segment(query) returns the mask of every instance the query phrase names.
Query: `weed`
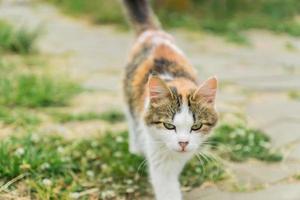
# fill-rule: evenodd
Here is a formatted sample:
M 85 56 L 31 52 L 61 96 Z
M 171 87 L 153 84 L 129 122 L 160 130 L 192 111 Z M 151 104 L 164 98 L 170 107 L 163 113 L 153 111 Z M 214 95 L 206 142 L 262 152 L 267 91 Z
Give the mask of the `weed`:
M 111 1 L 109 2 L 100 0 L 96 1 L 74 0 L 62 0 L 64 1 L 56 0 L 47 0 L 59 6 L 65 12 L 75 16 L 82 15 L 89 17 L 93 21 L 97 23 L 106 24 L 117 24 L 125 26 L 126 25 L 120 2 L 116 1 Z
M 143 163 L 143 158 L 128 153 L 127 132 L 120 133 L 107 133 L 104 137 L 98 138 L 94 138 L 78 141 L 68 141 L 56 136 L 43 136 L 32 134 L 19 137 L 10 137 L 0 142 L 0 180 L 7 181 L 21 174 L 28 173 L 27 180 L 34 196 L 40 198 L 48 196 L 52 198 L 59 199 L 95 187 L 101 191 L 100 195 L 110 195 L 135 198 L 149 193 L 149 184 L 148 186 L 146 167 Z M 224 172 L 222 169 L 214 164 L 206 162 L 201 164 L 194 159 L 187 167 L 182 177 L 183 184 L 193 187 L 198 186 L 206 180 L 217 181 L 223 178 Z
M 12 109 L 4 107 L 0 107 L 0 121 L 5 124 L 11 124 L 17 127 L 34 126 L 40 124 L 41 120 L 36 113 L 33 112 L 27 109 L 18 108 Z
M 262 131 L 248 128 L 242 125 L 233 126 L 231 125 L 223 124 L 216 129 L 214 135 L 210 140 L 211 144 L 213 144 L 212 148 L 219 151 L 223 158 L 226 157 L 234 161 L 243 161 L 249 158 L 254 158 L 265 161 L 274 162 L 282 160 L 282 155 L 277 151 L 271 147 L 270 138 L 264 133 Z
M 289 97 L 294 100 L 300 100 L 300 91 L 298 91 L 292 90 L 294 91 L 290 91 L 288 94 Z
M 294 178 L 298 180 L 300 180 L 300 173 L 298 173 L 294 175 Z
M 131 199 L 135 199 L 150 193 L 150 187 L 147 178 L 147 165 L 142 157 L 130 154 L 128 150 L 128 133 L 124 131 L 116 133 L 109 132 L 101 137 L 94 137 L 87 139 L 69 141 L 57 136 L 49 135 L 29 134 L 17 137 L 13 136 L 6 138 L 0 142 L 0 179 L 2 182 L 7 181 L 22 174 L 28 174 L 25 181 L 32 192 L 32 196 L 36 198 L 52 198 L 57 199 L 68 198 L 79 195 L 83 192 L 92 188 L 96 188 L 100 191 L 99 198 L 104 199 L 127 197 Z M 216 142 L 217 146 L 211 147 L 225 158 L 242 161 L 250 157 L 268 161 L 277 161 L 281 159 L 280 154 L 271 153 L 269 145 L 269 139 L 261 132 L 240 126 L 221 125 L 217 130 L 211 141 Z M 220 162 L 209 156 L 205 156 L 198 161 L 196 158 L 189 162 L 180 178 L 183 186 L 192 188 L 200 185 L 206 181 L 216 182 L 226 178 L 226 173 L 223 166 Z M 221 144 L 231 149 L 231 153 L 225 152 L 220 148 Z
M 164 0 L 153 2 L 154 9 L 160 20 L 166 27 L 175 28 L 181 27 L 193 30 L 198 30 L 202 29 L 219 35 L 223 35 L 230 41 L 249 45 L 247 38 L 240 32 L 251 29 L 265 29 L 273 31 L 277 33 L 286 33 L 295 36 L 300 36 L 300 25 L 295 18 L 300 12 L 300 2 L 297 0 L 288 0 L 284 1 L 276 0 L 262 1 L 264 0 L 246 1 L 229 0 L 223 1 L 215 1 L 207 0 L 197 1 L 193 0 L 185 1 L 177 1 Z M 109 1 L 99 0 L 95 1 L 75 0 L 47 0 L 54 3 L 68 13 L 78 15 L 89 16 L 93 21 L 101 23 L 110 23 L 122 25 L 126 24 L 123 15 L 120 2 L 116 1 Z
M 79 91 L 79 86 L 75 83 L 63 77 L 46 74 L 38 74 L 32 73 L 22 74 L 14 73 L 6 74 L 4 73 L 0 75 L 0 104 L 8 106 L 15 106 L 36 107 L 57 106 L 61 106 L 66 104 L 67 100 Z
M 73 121 L 83 121 L 98 120 L 102 120 L 107 121 L 111 123 L 114 123 L 124 121 L 124 117 L 123 113 L 119 112 L 115 110 L 111 110 L 103 113 L 99 113 L 91 112 L 75 114 L 63 113 L 53 113 L 54 118 L 59 122 L 63 123 Z
M 10 24 L 4 21 L 0 21 L 0 50 L 5 51 L 17 53 L 26 54 L 33 52 L 35 49 L 35 45 L 37 40 L 41 33 L 37 30 L 28 30 L 24 27 L 20 28 L 16 28 L 14 27 Z

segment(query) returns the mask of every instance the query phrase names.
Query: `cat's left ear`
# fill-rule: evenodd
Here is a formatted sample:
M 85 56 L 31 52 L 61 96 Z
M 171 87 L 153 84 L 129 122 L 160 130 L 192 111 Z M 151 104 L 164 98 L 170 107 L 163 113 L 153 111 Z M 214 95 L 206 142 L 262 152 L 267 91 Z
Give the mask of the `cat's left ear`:
M 215 77 L 211 77 L 208 79 L 198 87 L 198 89 L 194 92 L 193 97 L 194 100 L 200 99 L 206 101 L 207 103 L 214 104 L 215 102 L 216 95 L 218 84 L 217 78 L 214 76 Z

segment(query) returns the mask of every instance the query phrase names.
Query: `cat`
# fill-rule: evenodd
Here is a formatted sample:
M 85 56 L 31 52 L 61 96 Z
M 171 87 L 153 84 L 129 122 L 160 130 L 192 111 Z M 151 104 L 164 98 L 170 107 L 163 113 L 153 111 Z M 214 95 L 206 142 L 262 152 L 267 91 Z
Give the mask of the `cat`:
M 147 0 L 124 0 L 125 7 L 127 11 L 129 18 L 136 32 L 137 36 L 136 40 L 131 50 L 125 72 L 124 87 L 124 94 L 128 109 L 126 115 L 129 126 L 129 149 L 131 153 L 144 155 L 148 162 L 150 179 L 157 200 L 182 200 L 182 195 L 180 189 L 179 176 L 185 164 L 198 152 L 201 145 L 207 138 L 212 129 L 216 124 L 218 120 L 218 115 L 215 106 L 217 87 L 217 77 L 212 77 L 199 84 L 197 73 L 188 61 L 182 51 L 176 47 L 172 36 L 162 30 L 154 16 Z

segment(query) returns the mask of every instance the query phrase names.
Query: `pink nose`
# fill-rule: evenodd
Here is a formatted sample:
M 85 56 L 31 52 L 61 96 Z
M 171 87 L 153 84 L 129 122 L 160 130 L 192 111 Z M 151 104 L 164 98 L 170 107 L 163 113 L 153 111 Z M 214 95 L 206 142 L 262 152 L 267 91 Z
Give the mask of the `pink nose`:
M 190 143 L 186 141 L 187 142 L 179 142 L 179 144 L 182 148 L 184 151 L 185 147 Z

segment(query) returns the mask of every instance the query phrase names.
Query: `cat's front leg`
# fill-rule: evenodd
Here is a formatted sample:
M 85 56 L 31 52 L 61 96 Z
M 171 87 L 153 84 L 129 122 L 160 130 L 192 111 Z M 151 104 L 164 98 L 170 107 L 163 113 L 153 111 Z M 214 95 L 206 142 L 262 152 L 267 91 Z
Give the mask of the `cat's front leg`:
M 167 172 L 163 169 L 158 168 L 150 167 L 150 176 L 152 185 L 155 193 L 156 199 L 157 200 L 182 200 L 182 197 L 180 189 L 180 184 L 178 180 L 178 174 L 174 174 L 170 173 L 170 171 Z

